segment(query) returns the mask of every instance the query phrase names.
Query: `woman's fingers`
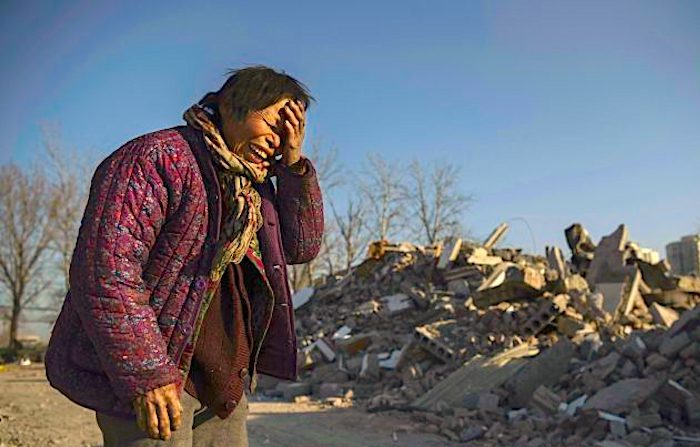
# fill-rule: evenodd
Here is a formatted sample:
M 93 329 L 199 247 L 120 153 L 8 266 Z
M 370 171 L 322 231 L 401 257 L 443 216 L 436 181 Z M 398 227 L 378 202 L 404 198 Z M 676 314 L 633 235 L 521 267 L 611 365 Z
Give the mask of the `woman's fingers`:
M 147 431 L 150 437 L 154 439 L 159 439 L 159 424 L 156 406 L 153 402 L 147 401 L 146 405 L 147 423 Z
M 170 426 L 171 430 L 175 430 L 179 429 L 182 423 L 182 406 L 179 398 L 175 392 L 175 395 L 169 395 L 168 408 L 170 419 Z
M 163 440 L 169 440 L 171 435 L 171 429 L 169 413 L 168 409 L 168 405 L 162 400 L 157 404 L 156 408 L 158 419 L 159 438 Z

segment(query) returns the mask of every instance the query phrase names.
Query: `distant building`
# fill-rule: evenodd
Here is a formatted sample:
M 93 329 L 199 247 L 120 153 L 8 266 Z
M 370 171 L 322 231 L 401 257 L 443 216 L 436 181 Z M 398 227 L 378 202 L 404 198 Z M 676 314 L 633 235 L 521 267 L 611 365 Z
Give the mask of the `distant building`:
M 680 241 L 669 243 L 666 247 L 666 251 L 667 259 L 671 266 L 672 273 L 680 275 L 700 274 L 700 234 L 696 234 L 682 237 Z

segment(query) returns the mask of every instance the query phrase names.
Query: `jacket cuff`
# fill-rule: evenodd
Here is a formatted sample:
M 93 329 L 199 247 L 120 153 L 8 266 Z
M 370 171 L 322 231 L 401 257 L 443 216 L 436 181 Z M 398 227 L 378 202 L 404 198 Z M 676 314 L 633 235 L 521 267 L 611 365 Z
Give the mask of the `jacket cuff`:
M 309 159 L 302 156 L 299 161 L 289 166 L 287 166 L 281 163 L 277 166 L 277 176 L 292 176 L 302 178 L 307 177 L 312 169 L 312 165 Z

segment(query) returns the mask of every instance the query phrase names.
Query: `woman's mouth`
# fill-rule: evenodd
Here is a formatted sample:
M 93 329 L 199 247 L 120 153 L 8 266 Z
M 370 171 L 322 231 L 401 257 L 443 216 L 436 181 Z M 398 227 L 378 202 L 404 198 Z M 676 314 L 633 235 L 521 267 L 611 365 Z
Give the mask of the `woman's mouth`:
M 249 146 L 248 157 L 250 161 L 257 164 L 261 164 L 267 160 L 268 156 L 263 150 L 251 144 Z

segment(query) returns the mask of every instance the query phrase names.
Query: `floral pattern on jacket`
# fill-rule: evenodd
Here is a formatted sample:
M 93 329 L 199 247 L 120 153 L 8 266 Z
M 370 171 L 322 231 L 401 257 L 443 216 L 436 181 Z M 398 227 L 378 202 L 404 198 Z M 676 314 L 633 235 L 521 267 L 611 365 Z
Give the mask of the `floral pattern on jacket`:
M 131 403 L 135 396 L 173 382 L 180 384 L 189 369 L 197 325 L 206 306 L 205 296 L 216 285 L 211 282 L 212 264 L 218 242 L 222 207 L 216 175 L 200 133 L 189 127 L 181 126 L 148 134 L 130 141 L 106 158 L 98 167 L 92 179 L 89 199 L 82 221 L 70 271 L 70 289 L 53 331 L 46 358 L 47 375 L 51 384 L 76 403 L 95 410 L 119 416 L 132 416 Z M 323 227 L 322 198 L 313 166 L 308 160 L 305 175 L 298 175 L 285 168 L 278 169 L 277 188 L 270 181 L 256 186 L 261 196 L 264 225 L 257 234 L 261 256 L 275 302 L 269 316 L 269 327 L 253 329 L 267 332 L 260 351 L 258 371 L 289 380 L 296 380 L 296 340 L 286 264 L 309 262 L 319 252 Z

